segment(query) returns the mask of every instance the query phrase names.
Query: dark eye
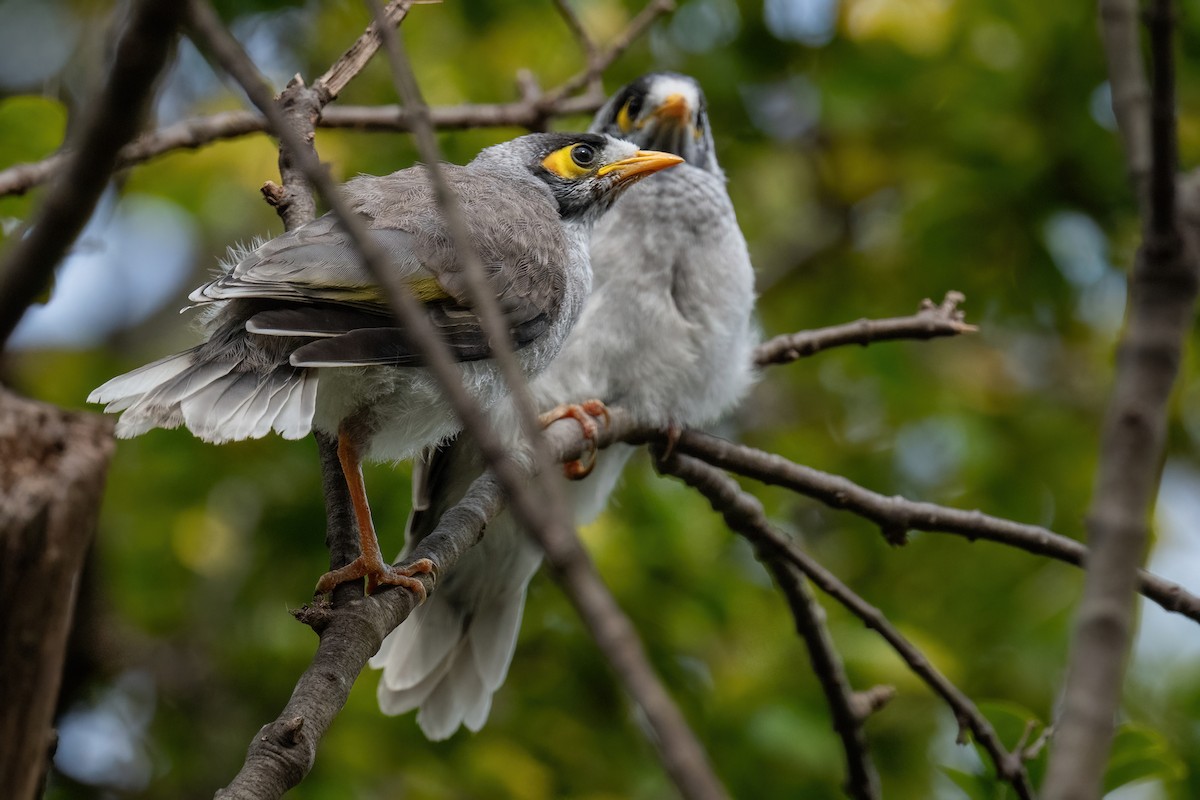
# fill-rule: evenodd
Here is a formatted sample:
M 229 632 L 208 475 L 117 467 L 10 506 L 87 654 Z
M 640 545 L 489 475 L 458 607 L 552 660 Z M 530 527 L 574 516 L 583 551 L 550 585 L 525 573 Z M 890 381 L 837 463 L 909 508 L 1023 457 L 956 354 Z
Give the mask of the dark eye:
M 575 164 L 584 168 L 590 167 L 594 162 L 596 158 L 596 151 L 592 146 L 585 144 L 578 144 L 571 149 L 571 157 Z
M 643 96 L 640 94 L 633 94 L 627 103 L 627 113 L 631 119 L 636 119 L 641 111 L 643 104 Z

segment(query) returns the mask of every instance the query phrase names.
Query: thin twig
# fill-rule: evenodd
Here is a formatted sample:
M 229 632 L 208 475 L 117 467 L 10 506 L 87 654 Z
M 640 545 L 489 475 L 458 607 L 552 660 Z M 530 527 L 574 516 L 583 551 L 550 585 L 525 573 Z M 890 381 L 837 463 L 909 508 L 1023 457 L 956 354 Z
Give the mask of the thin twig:
M 1174 88 L 1173 11 L 1171 0 L 1153 0 L 1148 11 L 1152 59 L 1151 167 L 1142 215 L 1144 241 L 1135 260 L 1128 299 L 1127 325 L 1119 344 L 1113 391 L 1102 431 L 1094 492 L 1086 523 L 1091 548 L 1082 598 L 1077 614 L 1059 724 L 1048 764 L 1044 795 L 1052 800 L 1074 800 L 1099 796 L 1120 702 L 1134 626 L 1136 573 L 1146 556 L 1149 520 L 1158 486 L 1167 432 L 1167 406 L 1183 354 L 1183 345 L 1192 327 L 1198 283 L 1196 254 L 1185 254 L 1176 213 L 1177 165 Z
M 578 15 L 568 0 L 553 0 L 555 6 L 573 36 L 584 52 L 590 68 L 599 51 L 597 46 L 584 27 Z
M 216 142 L 267 131 L 267 121 L 262 115 L 246 110 L 239 110 L 188 119 L 142 135 L 121 150 L 117 160 L 117 169 L 124 169 L 178 150 L 197 149 Z M 532 99 L 496 104 L 461 104 L 429 108 L 431 122 L 439 130 L 453 130 L 498 127 L 534 128 L 553 118 L 592 113 L 603 103 L 604 95 L 590 94 L 567 97 L 548 105 Z M 316 125 L 321 128 L 371 131 L 408 132 L 412 130 L 411 114 L 396 105 L 364 106 L 325 106 Z M 51 179 L 64 165 L 67 155 L 64 150 L 39 161 L 15 165 L 0 171 L 0 196 L 23 193 Z
M 908 530 L 955 534 L 971 540 L 982 539 L 1010 546 L 1080 567 L 1088 560 L 1088 548 L 1079 542 L 1039 526 L 1024 524 L 986 514 L 882 495 L 865 488 L 848 479 L 794 463 L 782 457 L 695 431 L 684 431 L 676 446 L 681 452 L 697 457 L 710 464 L 771 485 L 781 486 L 824 503 L 832 508 L 846 510 L 876 523 L 887 540 L 894 544 L 903 543 Z M 1137 574 L 1140 592 L 1163 608 L 1200 622 L 1200 598 L 1175 583 L 1142 570 Z
M 590 60 L 587 67 L 544 96 L 541 102 L 551 105 L 593 83 L 635 41 L 661 16 L 674 10 L 675 6 L 674 0 L 651 0 L 605 50 Z
M 870 756 L 869 747 L 863 727 L 866 717 L 856 706 L 856 695 L 845 672 L 845 668 L 826 624 L 825 612 L 813 594 L 803 573 L 782 559 L 773 549 L 762 547 L 759 542 L 754 542 L 758 558 L 768 567 L 786 598 L 794 619 L 797 632 L 805 642 L 813 668 L 829 705 L 834 728 L 841 739 L 847 766 L 846 793 L 856 800 L 875 800 L 881 796 L 879 777 Z
M 511 396 L 526 440 L 532 443 L 539 468 L 538 487 L 541 499 L 534 501 L 526 484 L 513 487 L 514 497 L 510 500 L 522 523 L 535 527 L 570 527 L 569 517 L 559 481 L 551 480 L 549 456 L 539 438 L 538 410 L 529 391 L 523 370 L 516 357 L 498 299 L 488 282 L 484 266 L 471 236 L 458 199 L 445 179 L 435 130 L 402 42 L 393 30 L 384 27 L 384 38 L 394 83 L 413 124 L 413 130 L 426 173 L 434 189 L 438 206 L 466 278 L 469 298 L 491 345 L 493 361 L 497 364 Z M 376 0 L 368 0 L 379 26 L 383 12 Z
M 958 291 L 949 291 L 940 305 L 928 299 L 923 300 L 916 314 L 910 316 L 875 320 L 864 319 L 851 323 L 778 336 L 760 344 L 754 351 L 754 361 L 759 366 L 788 363 L 833 347 L 856 344 L 864 346 L 877 342 L 902 339 L 924 340 L 975 332 L 979 328 L 964 322 L 964 313 L 957 307 L 966 298 Z
M 880 610 L 869 604 L 822 566 L 768 524 L 760 501 L 739 488 L 736 481 L 718 469 L 676 450 L 658 464 L 663 472 L 677 476 L 701 492 L 732 530 L 746 537 L 757 547 L 771 551 L 786 559 L 816 585 L 883 637 L 914 673 L 952 708 L 960 725 L 960 743 L 966 743 L 965 731 L 969 730 L 991 758 L 998 776 L 1012 786 L 1019 798 L 1032 800 L 1034 793 L 1019 753 L 1009 753 L 991 725 L 970 699 L 934 667 L 920 650 L 899 633 Z
M 654 733 L 652 740 L 667 773 L 685 800 L 720 800 L 729 796 L 713 771 L 703 747 L 653 668 L 633 624 L 617 603 L 573 529 L 561 530 L 554 536 L 541 539 L 550 571 L 584 622 L 591 636 L 647 720 Z
M 436 130 L 453 130 L 492 127 L 517 127 L 532 130 L 543 128 L 547 119 L 595 112 L 607 98 L 595 87 L 580 95 L 574 95 L 594 76 L 601 75 L 655 18 L 674 7 L 664 0 L 647 7 L 597 60 L 596 66 L 574 77 L 545 95 L 500 104 L 463 104 L 430 108 L 428 113 Z M 248 111 L 234 111 L 186 120 L 144 135 L 120 152 L 117 168 L 126 168 L 179 149 L 194 149 L 214 142 L 268 130 L 266 118 Z M 411 113 L 395 105 L 369 106 L 334 106 L 322 107 L 318 127 L 379 131 L 413 131 Z M 0 171 L 0 195 L 21 194 L 51 179 L 63 165 L 68 152 L 61 151 L 40 161 L 15 165 Z M 351 65 L 360 70 L 367 63 L 360 58 L 365 49 L 352 47 L 312 86 L 321 93 L 322 106 L 334 98 L 352 76 Z M 380 42 L 372 27 L 358 40 L 372 43 L 372 54 Z M 400 3 L 392 3 L 388 8 L 396 7 L 398 20 Z
M 27 235 L 20 237 L 0 264 L 0 351 L 32 301 L 48 284 L 53 271 L 83 229 L 116 166 L 119 150 L 133 138 L 141 125 L 158 76 L 171 54 L 182 12 L 178 4 L 142 0 L 133 4 L 116 44 L 113 62 L 99 91 L 90 99 L 79 126 L 74 156 L 66 160 L 56 182 L 46 196 L 38 216 Z
M 314 88 L 327 93 L 330 100 L 336 98 L 350 81 L 364 68 L 384 41 L 380 34 L 394 34 L 395 28 L 404 19 L 415 0 L 392 0 L 378 14 L 374 15 L 372 21 L 365 31 L 326 72 L 313 83 Z

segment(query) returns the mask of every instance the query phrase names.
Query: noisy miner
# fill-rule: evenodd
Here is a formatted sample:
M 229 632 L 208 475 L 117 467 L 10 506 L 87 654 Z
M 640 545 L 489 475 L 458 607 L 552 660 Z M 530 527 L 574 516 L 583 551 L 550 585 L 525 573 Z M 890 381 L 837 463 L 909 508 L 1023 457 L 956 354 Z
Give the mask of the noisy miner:
M 597 115 L 591 130 L 624 137 L 642 147 L 664 148 L 684 157 L 687 163 L 649 179 L 628 192 L 594 229 L 591 251 L 596 286 L 558 358 L 530 386 L 542 410 L 595 399 L 633 413 L 640 424 L 651 426 L 695 426 L 713 422 L 737 403 L 753 381 L 752 350 L 759 337 L 753 320 L 754 274 L 716 156 L 702 91 L 690 76 L 661 72 L 646 75 L 615 93 Z M 507 513 L 490 522 L 485 535 L 440 582 L 438 592 L 389 635 L 370 664 L 383 671 L 377 697 L 384 714 L 399 714 L 418 707 L 417 722 L 430 740 L 449 738 L 461 724 L 476 732 L 486 721 L 494 692 L 502 685 L 513 655 L 527 587 L 541 560 L 541 550 Z M 427 469 L 427 485 L 418 491 L 420 509 L 409 518 L 408 550 L 430 533 L 445 510 L 455 504 L 484 467 L 471 438 L 462 436 L 437 451 Z M 588 479 L 564 484 L 578 524 L 588 523 L 601 511 L 634 447 L 618 444 L 600 453 Z M 500 404 L 492 415 L 499 430 L 518 427 L 509 404 Z
M 321 576 L 317 592 L 366 576 L 368 592 L 381 583 L 403 585 L 425 594 L 416 574 L 433 568 L 426 560 L 399 570 L 383 563 L 372 524 L 360 467 L 363 459 L 400 461 L 452 435 L 461 426 L 402 325 L 393 317 L 386 300 L 336 218 L 329 214 L 248 250 L 232 251 L 222 276 L 191 293 L 189 300 L 210 309 L 203 320 L 208 336 L 204 343 L 113 379 L 93 391 L 88 399 L 122 414 L 115 429 L 120 438 L 183 425 L 202 440 L 215 443 L 263 437 L 273 430 L 288 439 L 299 439 L 315 429 L 337 437 L 340 464 L 348 484 L 361 540 L 361 556 L 348 566 Z M 602 134 L 531 134 L 485 149 L 466 166 L 444 165 L 442 173 L 459 201 L 473 247 L 481 258 L 526 375 L 537 374 L 553 359 L 578 317 L 592 282 L 587 245 L 591 228 L 621 192 L 649 174 L 682 161 L 678 155 L 641 151 L 634 145 Z M 482 406 L 493 407 L 507 392 L 470 298 L 463 263 L 438 208 L 433 184 L 419 165 L 383 177 L 361 176 L 343 186 L 350 205 L 388 256 L 393 279 L 411 290 L 457 362 L 465 388 Z

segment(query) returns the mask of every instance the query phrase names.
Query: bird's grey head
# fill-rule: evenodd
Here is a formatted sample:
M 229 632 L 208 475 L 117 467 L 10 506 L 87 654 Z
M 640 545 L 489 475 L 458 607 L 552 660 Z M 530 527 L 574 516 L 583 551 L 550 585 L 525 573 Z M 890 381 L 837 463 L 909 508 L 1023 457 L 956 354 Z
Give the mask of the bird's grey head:
M 589 130 L 625 139 L 643 148 L 676 153 L 692 165 L 718 175 L 722 174 L 717 160 L 703 92 L 697 81 L 689 76 L 672 72 L 654 72 L 646 74 L 618 90 L 596 114 Z
M 625 189 L 652 173 L 681 162 L 681 158 L 672 154 L 642 150 L 630 143 L 607 135 L 590 133 L 541 133 L 525 135 L 484 150 L 470 163 L 472 167 L 526 170 L 547 185 L 558 204 L 560 214 L 564 220 L 593 221 L 606 211 Z

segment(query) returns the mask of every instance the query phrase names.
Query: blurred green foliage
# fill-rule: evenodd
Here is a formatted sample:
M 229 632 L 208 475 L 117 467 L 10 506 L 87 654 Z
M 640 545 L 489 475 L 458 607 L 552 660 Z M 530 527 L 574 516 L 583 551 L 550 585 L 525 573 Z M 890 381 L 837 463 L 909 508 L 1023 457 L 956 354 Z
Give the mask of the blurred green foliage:
M 959 289 L 981 334 L 960 339 L 845 349 L 770 371 L 723 433 L 888 493 L 975 509 L 1081 536 L 1128 268 L 1139 228 L 1109 110 L 1093 3 L 1008 0 L 684 0 L 607 74 L 608 89 L 653 67 L 684 70 L 703 82 L 731 192 L 759 273 L 761 327 L 768 334 L 913 311 L 921 298 Z M 313 443 L 271 439 L 212 448 L 179 431 L 156 432 L 118 446 L 65 683 L 60 760 L 49 797 L 205 798 L 235 774 L 252 733 L 279 711 L 316 641 L 286 610 L 305 602 L 325 564 L 319 473 Z M 644 458 L 634 463 L 607 513 L 583 533 L 598 563 L 735 797 L 837 798 L 845 769 L 827 710 L 783 602 L 749 552 L 689 489 L 656 476 Z M 483 732 L 432 745 L 409 718 L 383 718 L 374 706 L 375 673 L 363 675 L 294 798 L 659 798 L 672 794 L 627 700 L 557 589 L 543 575 L 534 580 L 516 659 Z M 925 533 L 893 549 L 865 522 L 779 490 L 752 486 L 774 520 L 897 624 L 961 688 L 984 705 L 1008 746 L 1053 716 L 1081 574 L 1076 569 L 990 544 Z M 281 230 L 256 190 L 276 174 L 273 143 L 260 135 L 170 155 L 128 172 L 117 193 L 156 198 L 185 211 L 198 225 L 187 281 L 149 320 L 80 349 L 28 348 L 9 357 L 5 378 L 27 394 L 74 408 L 104 379 L 195 341 L 175 311 L 230 243 Z M 528 66 L 548 88 L 582 67 L 581 55 L 548 0 L 446 2 L 415 7 L 402 29 L 430 103 L 499 102 L 515 98 L 514 72 Z M 876 635 L 828 602 L 829 623 L 855 687 L 894 684 L 899 695 L 865 726 L 887 797 L 1007 797 L 973 748 L 956 746 L 953 717 Z M 1146 797 L 1200 797 L 1200 629 L 1160 615 L 1137 651 L 1109 786 L 1149 780 Z M 221 2 L 221 10 L 276 81 L 320 74 L 368 21 L 361 3 Z M 89 44 L 37 86 L 9 87 L 0 103 L 0 167 L 51 153 L 103 50 Z M 1173 409 L 1168 476 L 1155 532 L 1195 560 L 1195 498 L 1200 495 L 1200 362 L 1191 348 Z M 398 170 L 417 158 L 407 135 L 319 131 L 316 146 L 339 177 Z M 163 120 L 240 106 L 185 44 L 164 95 Z M 1185 167 L 1200 156 L 1200 18 L 1181 7 L 1180 142 Z M 385 549 L 398 550 L 408 505 L 408 466 L 371 468 L 366 476 Z M 575 3 L 596 39 L 607 42 L 640 8 L 632 0 Z M 394 103 L 387 67 L 377 59 L 343 94 L 346 103 Z M 441 135 L 446 158 L 459 162 L 517 130 L 478 130 Z M 5 236 L 31 212 L 37 193 L 0 200 Z M 103 30 L 107 2 L 61 2 L 89 30 Z M 93 302 L 114 303 L 137 286 L 113 281 Z

